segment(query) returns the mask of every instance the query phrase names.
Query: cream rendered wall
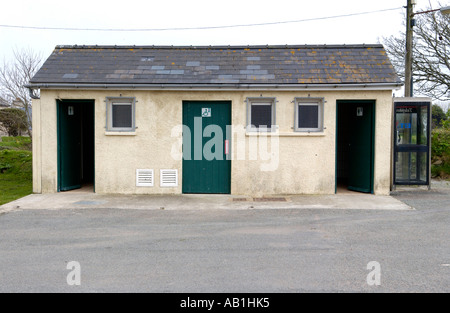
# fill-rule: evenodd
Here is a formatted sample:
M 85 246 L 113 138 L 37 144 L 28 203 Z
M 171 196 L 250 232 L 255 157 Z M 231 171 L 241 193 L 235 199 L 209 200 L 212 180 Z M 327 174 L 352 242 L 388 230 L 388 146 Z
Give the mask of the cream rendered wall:
M 33 159 L 32 157 L 33 180 L 33 193 L 42 193 L 42 185 L 41 187 L 42 177 L 41 171 L 42 169 L 42 153 L 41 149 L 42 145 L 41 140 L 41 112 L 40 108 L 41 100 L 35 99 L 32 104 L 32 108 L 33 112 L 32 117 L 32 128 L 33 132 L 32 147 L 32 151 Z
M 182 100 L 212 101 L 225 100 L 231 101 L 233 130 L 232 149 L 233 154 L 231 188 L 232 194 L 255 195 L 290 194 L 333 194 L 335 190 L 335 144 L 336 122 L 336 101 L 353 99 L 376 100 L 376 126 L 375 171 L 374 188 L 375 194 L 389 194 L 390 178 L 392 91 L 195 91 L 118 91 L 41 90 L 41 100 L 33 103 L 34 132 L 39 131 L 39 140 L 33 141 L 35 154 L 33 174 L 34 193 L 51 193 L 57 191 L 57 154 L 56 99 L 91 99 L 95 101 L 95 188 L 97 193 L 152 194 L 182 193 L 182 162 L 176 152 L 180 150 L 181 134 L 175 127 L 182 124 Z M 245 133 L 246 117 L 246 97 L 277 97 L 276 110 L 276 124 L 280 125 L 276 137 L 266 136 L 262 138 Z M 322 97 L 326 100 L 324 112 L 324 132 L 320 134 L 302 134 L 294 132 L 294 97 Z M 136 132 L 132 134 L 106 133 L 106 110 L 105 97 L 136 97 Z M 159 187 L 159 173 L 160 169 L 179 169 L 179 187 Z M 139 169 L 154 169 L 155 177 L 155 187 L 136 187 L 135 170 Z M 272 158 L 262 160 L 258 144 L 263 147 L 263 151 L 274 152 Z M 264 139 L 268 142 L 270 148 L 266 150 Z

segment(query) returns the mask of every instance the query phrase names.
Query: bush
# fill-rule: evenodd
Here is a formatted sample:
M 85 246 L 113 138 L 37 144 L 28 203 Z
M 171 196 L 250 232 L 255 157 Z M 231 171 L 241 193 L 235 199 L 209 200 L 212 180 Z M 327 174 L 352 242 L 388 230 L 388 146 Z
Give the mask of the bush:
M 444 129 L 437 129 L 432 131 L 432 143 L 431 147 L 432 157 L 442 157 L 445 153 L 449 154 L 450 152 L 450 130 Z
M 5 129 L 9 136 L 13 136 L 14 137 L 19 135 L 23 131 L 27 131 L 27 118 L 26 114 L 23 110 L 15 108 L 9 108 L 0 110 L 0 126 Z
M 444 129 L 436 129 L 432 131 L 431 151 L 432 159 L 432 177 L 450 178 L 450 129 Z
M 450 107 L 447 111 L 446 116 L 447 117 L 443 120 L 442 121 L 442 127 L 445 129 L 450 130 Z
M 447 116 L 443 109 L 438 105 L 432 105 L 432 128 L 434 129 L 442 126 L 442 123 L 447 120 Z

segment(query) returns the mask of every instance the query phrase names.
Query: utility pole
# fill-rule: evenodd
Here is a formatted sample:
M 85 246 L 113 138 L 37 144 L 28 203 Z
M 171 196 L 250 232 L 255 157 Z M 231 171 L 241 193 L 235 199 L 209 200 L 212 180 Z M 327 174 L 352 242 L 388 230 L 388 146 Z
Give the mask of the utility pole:
M 406 11 L 407 9 L 406 24 L 406 45 L 405 68 L 405 97 L 413 97 L 413 88 L 412 67 L 412 56 L 413 50 L 412 52 L 413 42 L 413 7 L 417 0 L 407 0 L 407 4 Z

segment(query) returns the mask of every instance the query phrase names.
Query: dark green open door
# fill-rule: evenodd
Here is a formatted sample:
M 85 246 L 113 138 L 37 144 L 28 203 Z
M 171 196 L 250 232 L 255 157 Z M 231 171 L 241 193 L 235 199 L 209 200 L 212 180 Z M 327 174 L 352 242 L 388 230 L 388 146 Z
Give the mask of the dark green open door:
M 95 149 L 94 132 L 94 109 L 95 105 L 93 100 L 59 100 L 57 103 L 57 118 L 58 164 L 58 191 L 66 191 L 81 188 L 82 185 L 93 184 L 95 179 L 94 174 L 94 153 Z
M 230 134 L 227 133 L 227 125 L 231 125 L 231 103 L 228 101 L 213 101 L 215 102 L 192 101 L 188 102 L 183 102 L 183 162 L 182 189 L 183 193 L 208 193 L 227 194 L 231 192 Z
M 81 116 L 81 107 L 71 102 L 58 101 L 58 144 L 59 184 L 59 191 L 66 191 L 81 188 Z
M 349 115 L 350 127 L 352 130 L 349 139 L 350 144 L 349 149 L 349 166 L 348 189 L 368 193 L 373 192 L 373 160 L 374 126 L 374 106 L 373 102 L 358 102 L 349 104 Z

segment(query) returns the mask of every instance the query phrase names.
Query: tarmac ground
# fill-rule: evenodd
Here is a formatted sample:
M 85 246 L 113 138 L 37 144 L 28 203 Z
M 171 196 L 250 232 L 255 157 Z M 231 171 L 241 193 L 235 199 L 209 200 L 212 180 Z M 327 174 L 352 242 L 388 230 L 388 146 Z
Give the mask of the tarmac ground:
M 450 188 L 446 182 L 434 182 L 431 191 L 423 187 L 396 188 L 390 197 L 359 194 L 341 194 L 325 196 L 280 196 L 262 199 L 249 197 L 184 195 L 178 196 L 118 196 L 98 195 L 84 191 L 45 195 L 31 195 L 0 207 L 0 292 L 139 292 L 162 293 L 264 293 L 343 292 L 429 292 L 448 293 L 450 289 Z M 73 264 L 79 264 L 80 285 L 69 284 L 74 269 Z M 368 284 L 373 281 L 374 264 L 378 264 L 379 284 Z

